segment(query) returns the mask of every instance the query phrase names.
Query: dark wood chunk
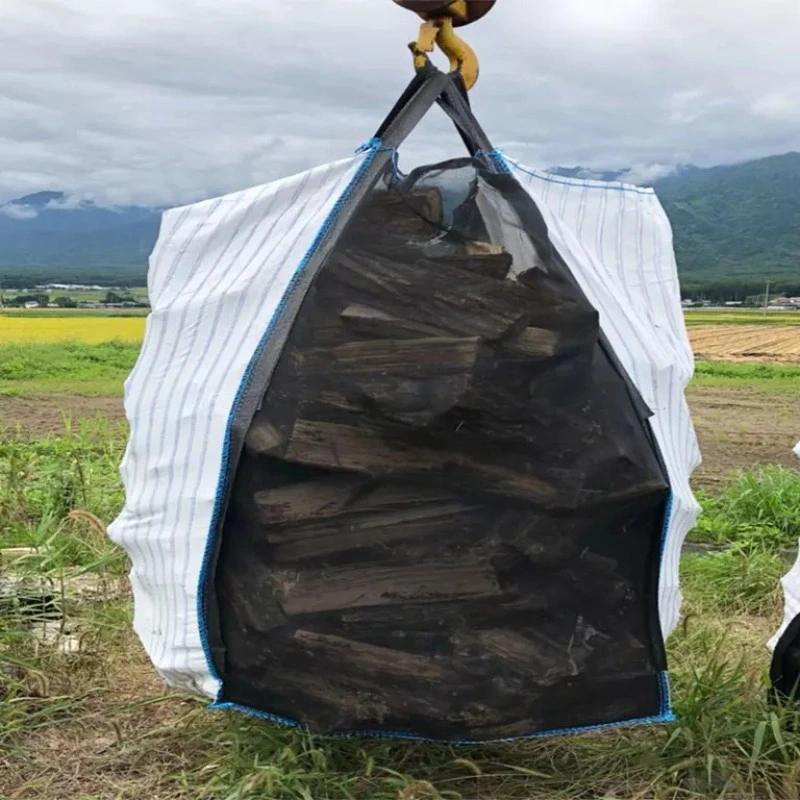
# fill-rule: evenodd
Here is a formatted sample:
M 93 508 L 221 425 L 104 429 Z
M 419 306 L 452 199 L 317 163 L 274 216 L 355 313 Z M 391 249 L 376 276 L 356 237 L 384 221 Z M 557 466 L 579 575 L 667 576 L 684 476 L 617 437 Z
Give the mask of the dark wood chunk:
M 562 350 L 562 343 L 566 338 L 557 331 L 536 327 L 527 327 L 517 336 L 507 342 L 504 346 L 509 352 L 532 359 L 543 359 L 553 357 Z
M 442 234 L 442 197 L 438 189 L 431 188 L 418 191 L 402 193 L 379 191 L 373 193 L 350 224 L 345 235 L 346 240 L 368 243 L 379 232 L 383 239 L 390 238 L 429 237 Z
M 557 638 L 546 632 L 528 629 L 523 632 L 499 629 L 470 632 L 458 631 L 453 634 L 455 653 L 468 669 L 471 659 L 492 659 L 507 668 L 514 667 L 522 674 L 535 674 L 537 685 L 550 686 L 560 681 L 579 674 L 580 662 L 585 660 L 585 653 L 574 646 L 573 631 L 562 631 Z
M 423 554 L 444 550 L 446 538 L 450 537 L 454 544 L 453 551 L 475 538 L 469 534 L 477 529 L 486 527 L 484 516 L 457 504 L 445 505 L 430 504 L 416 508 L 361 514 L 357 513 L 328 521 L 285 529 L 272 529 L 267 531 L 267 539 L 282 542 L 273 547 L 273 557 L 276 563 L 340 556 L 354 550 L 372 549 L 371 562 L 414 560 L 416 556 L 412 540 L 417 541 Z M 386 548 L 403 542 L 402 547 Z
M 388 419 L 407 423 L 414 426 L 424 426 L 454 407 L 466 393 L 478 356 L 480 343 L 479 339 L 425 338 L 427 339 L 379 340 L 351 343 L 331 348 L 295 352 L 293 356 L 299 380 L 305 382 L 311 392 L 318 386 L 335 381 L 349 381 L 354 400 L 362 402 L 363 407 Z
M 394 378 L 413 378 L 443 375 L 469 375 L 476 363 L 480 342 L 477 337 L 463 338 L 432 337 L 421 339 L 381 340 L 354 342 L 333 347 L 294 352 L 293 357 L 297 374 L 306 377 L 316 372 L 335 373 L 345 376 L 354 375 L 359 379 L 366 375 L 390 376 Z
M 264 419 L 255 419 L 249 430 L 245 438 L 245 447 L 253 453 L 261 455 L 267 455 L 277 451 L 277 450 L 285 441 L 285 436 L 278 431 L 274 426 Z
M 381 484 L 358 476 L 333 473 L 317 480 L 310 480 L 255 493 L 254 499 L 259 508 L 262 524 L 273 526 L 289 525 L 299 531 L 320 520 L 327 524 L 333 519 L 367 513 L 394 511 L 417 511 L 428 508 L 464 508 L 460 500 L 454 495 L 415 485 Z M 287 541 L 283 534 L 274 534 L 269 541 Z
M 275 525 L 327 518 L 341 514 L 369 485 L 369 481 L 349 476 L 332 475 L 321 480 L 304 482 L 255 493 L 254 499 L 259 509 L 262 524 Z
M 280 589 L 279 600 L 285 613 L 291 617 L 300 615 L 370 606 L 391 605 L 409 603 L 432 603 L 461 598 L 497 597 L 501 591 L 495 573 L 483 559 L 476 557 L 455 557 L 426 563 L 395 567 L 356 565 L 349 568 L 276 572 Z
M 440 664 L 433 658 L 413 654 L 400 650 L 377 646 L 337 635 L 320 633 L 299 629 L 294 634 L 294 641 L 313 655 L 336 661 L 343 673 L 354 675 L 374 675 L 378 673 L 387 677 L 404 678 L 412 677 L 419 681 L 450 681 L 455 677 L 447 665 Z
M 360 303 L 408 321 L 442 330 L 454 336 L 477 337 L 487 341 L 494 341 L 514 334 L 529 325 L 537 307 L 536 295 L 515 282 L 494 280 L 434 260 L 414 259 L 399 261 L 385 254 L 371 256 L 354 249 L 334 253 L 329 265 L 331 288 L 338 295 L 357 296 Z
M 553 473 L 551 482 L 528 472 L 523 462 L 519 471 L 488 461 L 488 454 L 475 453 L 474 457 L 445 450 L 415 446 L 399 437 L 393 438 L 380 429 L 298 418 L 284 454 L 286 461 L 337 470 L 353 471 L 376 478 L 401 477 L 409 478 L 440 477 L 456 470 L 461 488 L 515 497 L 528 502 L 548 503 L 569 497 L 578 490 L 581 475 Z
M 348 330 L 355 334 L 359 334 L 371 337 L 394 338 L 417 338 L 421 336 L 440 335 L 447 335 L 447 331 L 441 327 L 405 319 L 387 311 L 356 304 L 350 304 L 342 311 L 341 318 Z
M 434 264 L 440 261 L 448 265 L 495 280 L 505 280 L 512 265 L 513 259 L 510 254 L 504 252 L 494 253 L 481 252 L 483 243 L 476 242 L 465 245 L 466 255 L 449 256 L 445 258 L 431 258 L 430 261 Z

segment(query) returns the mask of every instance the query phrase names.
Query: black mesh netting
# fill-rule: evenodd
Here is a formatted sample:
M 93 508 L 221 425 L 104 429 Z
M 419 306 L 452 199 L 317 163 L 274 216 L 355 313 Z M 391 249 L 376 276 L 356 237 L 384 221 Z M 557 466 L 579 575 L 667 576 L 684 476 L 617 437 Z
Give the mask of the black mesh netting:
M 213 653 L 224 686 L 222 699 L 301 723 L 316 731 L 382 731 L 478 741 L 656 716 L 665 710 L 660 674 L 665 664 L 657 607 L 659 553 L 668 486 L 646 419 L 649 414 L 599 332 L 598 316 L 549 242 L 542 216 L 511 176 L 490 174 L 471 160 L 460 160 L 385 181 L 359 209 L 308 291 L 249 432 L 235 474 L 208 596 Z
M 800 615 L 799 613 L 787 627 L 777 644 L 773 656 L 770 672 L 770 676 L 772 687 L 771 698 L 782 704 L 790 699 L 796 702 L 800 699 Z

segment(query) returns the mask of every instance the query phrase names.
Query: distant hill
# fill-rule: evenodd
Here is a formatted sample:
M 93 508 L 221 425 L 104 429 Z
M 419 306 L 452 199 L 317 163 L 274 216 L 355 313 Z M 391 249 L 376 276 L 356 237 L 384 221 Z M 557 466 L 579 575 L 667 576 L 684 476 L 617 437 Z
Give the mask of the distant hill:
M 653 185 L 672 223 L 678 264 L 685 285 L 732 280 L 758 284 L 769 278 L 800 285 L 800 153 L 791 153 L 743 163 L 710 168 L 682 167 L 673 174 L 644 185 Z M 83 277 L 94 281 L 114 278 L 143 281 L 148 257 L 157 236 L 161 209 L 136 207 L 106 208 L 56 192 L 40 192 L 0 205 L 0 281 L 20 274 L 70 282 Z M 633 171 L 600 171 L 579 167 L 556 167 L 550 171 L 566 176 L 637 182 Z
M 632 181 L 654 188 L 672 224 L 677 259 L 683 279 L 706 279 L 733 278 L 737 279 L 788 278 L 800 284 L 800 153 L 790 153 L 748 162 L 709 168 L 681 167 L 672 175 L 648 182 Z M 552 171 L 564 176 L 609 180 L 630 181 L 629 170 L 610 172 L 577 167 L 570 168 L 556 167 Z
M 67 279 L 88 275 L 122 274 L 143 276 L 146 269 L 147 259 L 157 237 L 160 221 L 160 210 L 155 208 L 129 207 L 105 208 L 84 200 L 75 200 L 60 192 L 47 191 L 25 196 L 0 206 L 0 276 L 23 273 L 40 274 Z
M 695 277 L 780 277 L 785 275 L 800 280 L 800 153 L 791 153 L 735 165 L 690 170 L 655 182 L 654 187 L 672 223 L 677 258 L 683 275 Z

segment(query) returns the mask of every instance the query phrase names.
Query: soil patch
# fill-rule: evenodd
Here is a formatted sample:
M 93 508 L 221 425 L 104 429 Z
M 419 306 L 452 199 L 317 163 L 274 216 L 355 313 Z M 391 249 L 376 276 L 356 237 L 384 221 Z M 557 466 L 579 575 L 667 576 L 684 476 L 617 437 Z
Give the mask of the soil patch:
M 800 326 L 747 325 L 735 324 L 726 325 L 690 326 L 688 331 L 693 350 L 697 359 L 707 360 L 800 363 Z
M 732 472 L 771 463 L 775 463 L 794 468 L 800 465 L 792 450 L 800 437 L 800 398 L 789 395 L 764 395 L 746 389 L 722 387 L 692 387 L 687 394 L 704 462 L 695 473 L 693 482 L 696 486 L 708 489 L 721 488 L 729 479 Z
M 42 397 L 8 397 L 0 396 L 0 431 L 18 429 L 26 435 L 35 436 L 45 436 L 64 432 L 66 420 L 75 426 L 79 421 L 103 418 L 112 423 L 119 423 L 125 419 L 122 397 L 87 397 L 71 395 L 49 395 Z

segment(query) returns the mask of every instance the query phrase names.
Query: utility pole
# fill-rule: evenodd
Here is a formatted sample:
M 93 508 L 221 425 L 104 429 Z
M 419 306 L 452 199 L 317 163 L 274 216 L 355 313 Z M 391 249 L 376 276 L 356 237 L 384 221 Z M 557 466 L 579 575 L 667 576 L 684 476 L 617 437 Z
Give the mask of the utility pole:
M 766 318 L 768 308 L 769 300 L 770 281 L 767 281 L 765 294 L 764 307 L 764 315 Z

